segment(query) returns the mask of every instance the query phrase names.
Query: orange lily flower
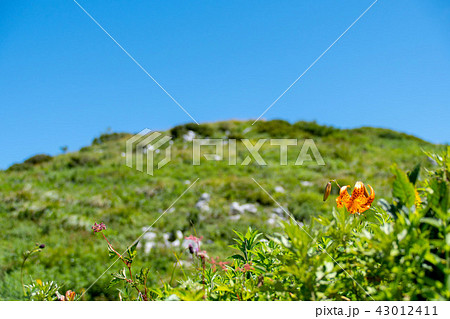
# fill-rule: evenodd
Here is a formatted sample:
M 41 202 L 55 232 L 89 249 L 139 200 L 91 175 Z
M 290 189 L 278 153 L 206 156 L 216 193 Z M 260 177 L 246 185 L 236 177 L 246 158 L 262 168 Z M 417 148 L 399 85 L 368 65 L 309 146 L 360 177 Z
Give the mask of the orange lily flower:
M 339 195 L 336 199 L 337 207 L 341 208 L 345 206 L 351 214 L 360 214 L 364 212 L 369 209 L 375 197 L 375 193 L 372 187 L 369 184 L 368 186 L 370 190 L 370 195 L 367 190 L 364 184 L 360 181 L 356 182 L 351 197 L 346 189 L 351 186 L 349 185 L 341 187 Z

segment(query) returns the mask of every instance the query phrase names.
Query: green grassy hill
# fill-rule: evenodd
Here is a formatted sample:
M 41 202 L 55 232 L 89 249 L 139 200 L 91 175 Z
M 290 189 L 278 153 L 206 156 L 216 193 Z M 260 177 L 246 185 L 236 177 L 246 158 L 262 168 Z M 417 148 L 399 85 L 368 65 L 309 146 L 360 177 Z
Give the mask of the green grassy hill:
M 388 168 L 395 163 L 404 170 L 409 170 L 419 163 L 425 168 L 433 165 L 421 150 L 434 151 L 441 148 L 413 136 L 389 130 L 370 127 L 346 130 L 322 126 L 312 122 L 298 122 L 294 124 L 279 120 L 259 122 L 252 127 L 251 121 L 229 121 L 198 125 L 192 124 L 178 126 L 164 133 L 173 136 L 172 161 L 151 176 L 125 166 L 125 141 L 132 135 L 124 133 L 104 134 L 79 151 L 52 157 L 40 155 L 0 172 L 0 300 L 21 299 L 20 268 L 23 252 L 33 247 L 36 242 L 45 244 L 47 248 L 27 262 L 24 278 L 26 282 L 37 279 L 64 283 L 64 288 L 79 292 L 88 287 L 110 264 L 105 243 L 94 236 L 90 227 L 96 222 L 105 222 L 109 237 L 118 249 L 123 250 L 142 234 L 142 229 L 149 226 L 198 178 L 196 182 L 153 227 L 150 233 L 140 241 L 138 263 L 150 267 L 150 283 L 170 282 L 175 261 L 174 253 L 181 254 L 184 264 L 189 267 L 189 256 L 181 245 L 182 237 L 192 234 L 204 237 L 203 246 L 213 257 L 229 255 L 233 230 L 244 231 L 250 226 L 268 234 L 277 232 L 279 220 L 286 218 L 275 203 L 252 179 L 258 181 L 282 206 L 287 208 L 297 220 L 307 223 L 312 216 L 331 213 L 333 201 L 322 202 L 323 188 L 330 179 L 336 179 L 342 185 L 353 185 L 359 179 L 370 185 L 376 190 L 376 200 L 391 197 L 391 174 Z M 192 130 L 197 137 L 233 139 L 285 138 L 314 140 L 326 164 L 320 167 L 313 162 L 306 162 L 301 166 L 293 165 L 300 148 L 290 147 L 288 166 L 279 166 L 279 147 L 265 143 L 260 152 L 267 164 L 263 166 L 255 164 L 230 166 L 227 161 L 204 161 L 198 166 L 192 166 L 191 144 L 182 137 Z M 104 276 L 86 294 L 86 299 L 104 299 L 117 298 L 114 289 L 104 289 L 111 278 Z M 238 142 L 238 165 L 248 155 L 242 143 Z M 251 204 L 244 213 L 236 212 L 245 204 Z M 110 272 L 118 270 L 121 265 L 114 265 Z M 182 274 L 175 271 L 173 282 Z

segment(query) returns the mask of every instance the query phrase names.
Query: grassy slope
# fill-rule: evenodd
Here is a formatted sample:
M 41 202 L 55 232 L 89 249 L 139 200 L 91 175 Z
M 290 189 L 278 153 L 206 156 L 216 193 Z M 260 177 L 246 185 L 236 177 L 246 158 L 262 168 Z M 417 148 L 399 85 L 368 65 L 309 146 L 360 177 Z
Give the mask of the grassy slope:
M 251 127 L 251 122 L 230 121 L 209 124 L 177 127 L 168 132 L 175 137 L 170 164 L 150 176 L 125 166 L 123 154 L 128 134 L 104 136 L 92 145 L 74 153 L 60 155 L 45 163 L 34 165 L 18 165 L 0 174 L 0 299 L 21 299 L 20 274 L 21 253 L 38 242 L 48 245 L 39 256 L 28 262 L 26 279 L 54 280 L 65 284 L 64 289 L 79 290 L 88 286 L 106 269 L 110 262 L 104 242 L 92 234 L 90 227 L 94 222 L 106 222 L 108 238 L 122 251 L 142 233 L 142 227 L 149 226 L 187 188 L 186 181 L 200 180 L 174 205 L 174 209 L 162 217 L 154 226 L 161 243 L 163 233 L 174 233 L 180 229 L 185 235 L 196 234 L 205 236 L 205 247 L 212 256 L 221 256 L 228 251 L 233 229 L 244 230 L 250 225 L 269 233 L 276 231 L 276 227 L 267 223 L 276 205 L 250 178 L 255 178 L 284 206 L 289 208 L 297 219 L 307 221 L 310 216 L 329 212 L 334 201 L 322 202 L 322 189 L 330 178 L 336 178 L 340 184 L 353 184 L 357 179 L 373 185 L 378 199 L 390 197 L 389 168 L 394 162 L 404 169 L 410 169 L 420 161 L 426 168 L 429 164 L 421 149 L 432 150 L 438 147 L 411 136 L 383 129 L 365 128 L 350 130 L 339 130 L 303 122 L 292 125 L 282 121 L 260 122 L 247 132 L 246 128 Z M 199 136 L 241 138 L 314 138 L 327 166 L 319 166 L 306 162 L 302 167 L 293 165 L 299 149 L 290 152 L 288 166 L 278 166 L 278 148 L 265 144 L 261 152 L 268 165 L 228 166 L 226 161 L 205 161 L 199 166 L 191 166 L 191 150 L 180 136 L 189 129 L 195 129 Z M 154 248 L 147 256 L 141 250 L 138 260 L 152 268 L 152 283 L 168 282 L 175 262 L 173 252 L 182 253 L 182 248 L 161 247 Z M 232 201 L 257 204 L 257 214 L 246 213 L 238 220 L 231 220 L 229 207 Z M 112 298 L 114 291 L 105 289 L 109 278 L 105 275 L 89 292 L 88 297 L 97 299 Z M 205 191 L 211 195 L 210 212 L 200 212 L 194 205 Z M 238 164 L 248 155 L 238 142 Z M 275 186 L 282 186 L 286 193 L 274 193 Z M 313 186 L 302 186 L 301 181 L 311 181 Z M 183 254 L 181 259 L 188 260 L 187 254 Z

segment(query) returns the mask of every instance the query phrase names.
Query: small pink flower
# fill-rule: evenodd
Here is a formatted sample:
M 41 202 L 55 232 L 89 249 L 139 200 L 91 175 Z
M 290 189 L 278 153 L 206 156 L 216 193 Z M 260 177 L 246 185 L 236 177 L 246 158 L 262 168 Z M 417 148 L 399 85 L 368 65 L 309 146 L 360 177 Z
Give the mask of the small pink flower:
M 203 236 L 200 237 L 196 237 L 192 235 L 189 236 L 184 238 L 187 240 L 191 240 L 196 243 L 198 244 L 203 238 Z
M 225 266 L 230 263 L 228 262 L 220 262 L 218 263 L 219 265 L 222 269 L 222 270 L 226 271 L 229 269 Z
M 249 264 L 247 262 L 245 265 L 244 263 L 243 270 L 245 272 L 250 271 L 255 269 Z
M 238 267 L 235 269 L 238 271 L 244 272 L 244 273 L 255 269 L 251 266 L 252 265 L 247 263 L 245 264 L 244 264 L 242 268 Z
M 212 264 L 212 268 L 215 272 L 216 268 L 216 264 L 217 265 L 223 270 L 227 271 L 227 267 L 225 266 L 230 262 L 223 262 L 219 261 L 219 257 L 216 257 L 216 259 L 212 258 L 208 261 Z
M 212 258 L 208 261 L 211 263 L 213 271 L 217 270 L 216 269 L 216 266 L 219 259 L 217 256 L 215 261 L 214 258 Z
M 101 232 L 101 231 L 106 229 L 106 226 L 103 222 L 99 224 L 95 223 L 94 224 L 92 227 L 92 230 L 95 232 Z
M 186 243 L 189 246 L 187 247 L 190 253 L 195 255 L 199 252 L 201 241 L 203 238 L 203 236 L 199 237 L 196 237 L 192 235 L 185 237 Z

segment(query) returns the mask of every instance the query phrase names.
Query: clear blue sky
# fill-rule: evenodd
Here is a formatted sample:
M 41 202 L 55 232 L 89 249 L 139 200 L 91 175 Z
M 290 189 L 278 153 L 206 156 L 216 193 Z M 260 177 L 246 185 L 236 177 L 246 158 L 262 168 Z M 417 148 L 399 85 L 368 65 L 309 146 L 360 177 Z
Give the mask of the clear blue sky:
M 256 118 L 371 4 L 371 0 L 260 1 L 77 1 L 200 122 Z M 38 153 L 58 154 L 60 146 L 67 145 L 71 151 L 91 143 L 92 139 L 110 127 L 115 131 L 137 132 L 144 128 L 163 129 L 192 120 L 127 56 L 72 0 L 36 1 L 1 0 L 0 8 L 0 169 Z M 385 127 L 413 134 L 432 142 L 450 142 L 450 0 L 380 0 L 266 115 L 265 119 L 310 120 L 345 128 L 364 126 Z

